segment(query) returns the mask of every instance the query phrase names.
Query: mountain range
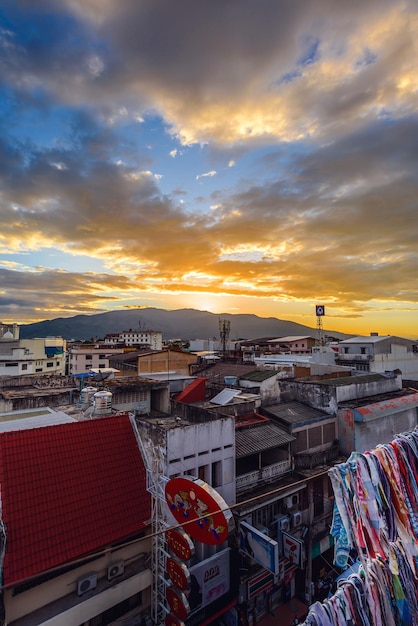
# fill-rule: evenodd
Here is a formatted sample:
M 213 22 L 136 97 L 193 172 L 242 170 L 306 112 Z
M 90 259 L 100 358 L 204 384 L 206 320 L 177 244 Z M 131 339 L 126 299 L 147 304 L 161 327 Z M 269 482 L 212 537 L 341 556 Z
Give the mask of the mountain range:
M 181 339 L 185 340 L 215 338 L 220 339 L 220 320 L 230 322 L 230 339 L 252 339 L 264 337 L 281 337 L 298 335 L 317 337 L 317 329 L 293 322 L 272 317 L 263 318 L 253 314 L 218 314 L 192 309 L 167 310 L 151 307 L 108 312 L 90 315 L 78 315 L 73 317 L 52 319 L 20 326 L 20 338 L 59 336 L 67 340 L 97 341 L 109 333 L 116 333 L 128 330 L 153 330 L 162 332 L 164 340 Z M 324 330 L 324 335 L 331 336 L 337 339 L 343 339 L 352 336 L 334 331 Z

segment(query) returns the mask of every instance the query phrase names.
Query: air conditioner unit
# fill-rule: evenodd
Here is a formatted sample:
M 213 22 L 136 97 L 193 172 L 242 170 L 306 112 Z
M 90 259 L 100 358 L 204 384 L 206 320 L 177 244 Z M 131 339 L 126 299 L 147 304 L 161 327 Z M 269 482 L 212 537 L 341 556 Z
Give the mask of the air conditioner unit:
M 281 531 L 288 531 L 290 528 L 290 520 L 289 516 L 283 516 L 279 521 L 279 527 Z
M 297 493 L 285 498 L 285 505 L 287 509 L 289 509 L 299 504 L 299 493 Z
M 81 577 L 77 581 L 77 595 L 80 596 L 96 588 L 97 584 L 97 575 L 95 572 L 91 572 Z
M 293 528 L 300 525 L 302 522 L 302 513 L 301 511 L 297 511 L 292 514 L 292 528 Z
M 109 581 L 117 577 L 122 575 L 124 572 L 124 562 L 123 560 L 119 560 L 112 563 L 108 566 L 107 575 L 107 577 L 108 581 Z

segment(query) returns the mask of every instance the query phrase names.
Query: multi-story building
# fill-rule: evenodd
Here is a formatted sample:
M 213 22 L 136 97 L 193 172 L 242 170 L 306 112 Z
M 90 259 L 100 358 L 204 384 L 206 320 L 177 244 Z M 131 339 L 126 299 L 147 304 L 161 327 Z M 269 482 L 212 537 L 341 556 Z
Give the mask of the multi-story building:
M 123 347 L 104 346 L 103 344 L 87 344 L 77 343 L 71 345 L 68 350 L 69 366 L 69 374 L 74 375 L 81 374 L 90 370 L 103 370 L 109 368 L 109 358 L 115 354 L 119 354 L 125 352 Z
M 39 374 L 56 374 L 65 375 L 66 341 L 60 337 L 53 337 L 29 339 L 22 339 L 14 338 L 11 331 L 6 331 L 0 339 L 0 376 L 21 376 Z
M 115 333 L 107 334 L 104 339 L 105 344 L 115 345 L 116 344 L 120 344 L 133 347 L 146 347 L 155 350 L 162 350 L 162 332 L 158 331 L 141 329 L 137 330 L 130 329 Z
M 374 373 L 382 373 L 397 370 L 401 371 L 403 379 L 418 381 L 418 342 L 395 336 L 380 336 L 376 333 L 371 333 L 370 336 L 359 336 L 341 341 L 338 345 L 338 352 L 336 356 L 336 362 L 342 365 L 349 366 L 358 371 Z
M 152 576 L 149 568 L 150 540 L 147 536 L 150 517 L 150 496 L 146 489 L 146 473 L 140 450 L 134 421 L 127 415 L 77 421 L 62 414 L 40 409 L 21 414 L 2 415 L 0 425 L 0 463 L 2 559 L 0 565 L 2 585 L 0 600 L 2 623 L 23 626 L 31 624 L 54 626 L 95 625 L 129 621 L 133 614 L 144 621 L 150 614 Z

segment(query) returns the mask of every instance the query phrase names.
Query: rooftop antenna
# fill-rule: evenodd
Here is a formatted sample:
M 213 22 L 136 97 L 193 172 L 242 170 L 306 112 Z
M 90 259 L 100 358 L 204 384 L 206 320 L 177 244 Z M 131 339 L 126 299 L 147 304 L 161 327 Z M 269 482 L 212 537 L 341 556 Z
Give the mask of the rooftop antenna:
M 319 347 L 323 347 L 324 344 L 323 329 L 322 319 L 325 314 L 325 306 L 323 305 L 316 305 L 317 328 L 317 332 L 316 345 Z
M 223 320 L 219 319 L 219 326 L 220 336 L 222 348 L 223 360 L 225 361 L 226 357 L 226 353 L 227 345 L 229 340 L 230 328 L 230 321 L 228 320 Z

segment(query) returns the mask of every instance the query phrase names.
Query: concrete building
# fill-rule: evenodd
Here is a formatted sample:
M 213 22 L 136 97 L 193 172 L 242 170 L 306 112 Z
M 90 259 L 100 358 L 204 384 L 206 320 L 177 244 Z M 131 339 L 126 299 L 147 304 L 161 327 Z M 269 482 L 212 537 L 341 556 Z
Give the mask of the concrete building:
M 286 336 L 280 338 L 270 339 L 268 342 L 269 349 L 273 352 L 279 352 L 291 354 L 310 354 L 316 342 L 315 338 L 308 336 Z
M 240 376 L 238 382 L 239 387 L 248 391 L 259 394 L 262 400 L 262 404 L 270 404 L 278 401 L 280 394 L 277 371 L 270 369 L 259 369 Z
M 418 381 L 418 342 L 390 335 L 380 336 L 376 333 L 371 333 L 370 337 L 358 336 L 339 342 L 336 358 L 338 364 L 351 366 L 358 371 L 374 373 L 381 373 L 398 370 L 402 373 L 403 379 Z
M 136 417 L 137 425 L 149 474 L 150 491 L 153 495 L 152 515 L 153 529 L 153 579 L 154 621 L 161 625 L 165 620 L 165 611 L 170 612 L 167 600 L 170 585 L 166 578 L 167 557 L 170 553 L 164 531 L 171 526 L 177 525 L 163 496 L 165 486 L 176 477 L 191 476 L 214 488 L 219 495 L 230 505 L 235 503 L 235 424 L 233 416 L 213 417 L 203 421 L 183 418 L 179 414 L 164 418 Z M 193 551 L 184 565 L 192 578 L 198 578 L 200 590 L 199 599 L 194 599 L 189 595 L 186 623 L 203 625 L 211 623 L 216 614 L 226 614 L 230 604 L 236 602 L 237 588 L 232 581 L 238 577 L 232 566 L 230 545 L 225 541 L 217 545 L 193 541 Z M 187 523 L 187 513 L 183 519 Z
M 163 345 L 162 338 L 162 332 L 158 331 L 140 329 L 136 330 L 130 329 L 115 333 L 107 334 L 104 339 L 105 344 L 113 345 L 120 344 L 130 347 L 142 347 L 154 350 L 161 350 Z
M 22 376 L 38 374 L 56 374 L 65 375 L 66 341 L 60 337 L 53 337 L 29 339 L 16 339 L 10 331 L 6 331 L 0 339 L 0 376 Z
M 127 620 L 133 613 L 145 618 L 149 615 L 152 577 L 146 558 L 150 551 L 150 541 L 147 536 L 150 514 L 150 498 L 146 488 L 146 473 L 138 445 L 134 422 L 126 415 L 80 422 L 46 409 L 43 414 L 39 412 L 11 416 L 12 423 L 4 415 L 0 424 L 0 460 L 2 555 L 0 565 L 3 588 L 0 599 L 3 623 L 13 626 L 63 626 L 109 624 Z
M 329 414 L 296 401 L 291 401 L 262 407 L 261 412 L 275 421 L 290 434 L 295 438 L 292 449 L 295 470 L 311 469 L 318 465 L 325 465 L 334 461 L 339 456 L 338 427 L 336 415 Z
M 347 456 L 353 451 L 362 452 L 392 440 L 397 433 L 412 429 L 418 424 L 418 394 L 415 389 L 403 388 L 402 378 L 399 372 L 392 372 L 388 374 L 367 374 L 333 379 L 281 381 L 282 397 L 304 403 L 329 415 L 335 415 L 337 419 L 340 451 Z
M 68 353 L 69 356 L 68 371 L 70 375 L 74 375 L 81 374 L 90 370 L 104 370 L 110 367 L 110 360 L 113 355 L 125 353 L 123 347 L 104 346 L 103 344 L 90 344 L 76 343 L 69 346 Z

